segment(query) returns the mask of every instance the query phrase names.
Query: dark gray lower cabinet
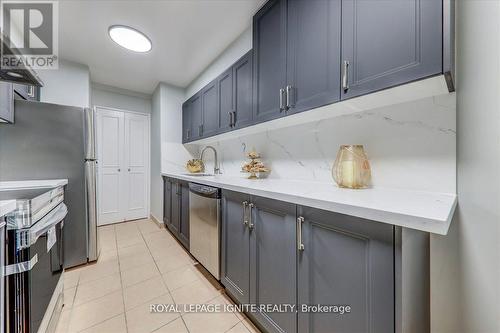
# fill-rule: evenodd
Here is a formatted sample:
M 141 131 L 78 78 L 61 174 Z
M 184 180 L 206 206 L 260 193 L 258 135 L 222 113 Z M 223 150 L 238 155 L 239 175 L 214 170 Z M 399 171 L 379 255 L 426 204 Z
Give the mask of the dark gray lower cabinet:
M 409 82 L 429 76 L 442 73 L 443 25 L 443 2 L 438 0 L 373 1 L 359 0 L 342 0 L 342 63 L 344 77 L 342 91 L 342 99 L 350 98 L 386 88 Z
M 297 311 L 247 313 L 265 332 L 296 333 L 327 333 L 334 332 L 357 333 L 361 332 L 388 333 L 394 332 L 396 325 L 395 312 L 395 289 L 399 284 L 395 280 L 395 232 L 393 226 L 317 209 L 298 206 L 290 203 L 223 190 L 222 195 L 222 212 L 221 281 L 230 295 L 238 302 L 260 305 L 295 305 Z M 349 312 L 339 313 L 317 313 L 307 307 L 317 305 L 349 306 Z
M 180 180 L 164 177 L 164 222 L 166 226 L 179 241 L 189 250 L 189 190 L 188 183 Z
M 302 238 L 299 242 L 304 249 L 299 251 L 298 262 L 298 307 L 320 304 L 327 305 L 341 305 L 350 306 L 350 313 L 325 313 L 299 312 L 298 323 L 300 333 L 313 333 L 332 332 L 355 333 L 362 332 L 385 333 L 394 332 L 394 233 L 393 226 L 326 211 L 304 207 L 298 207 L 298 226 L 301 230 Z
M 6 122 L 10 123 L 14 122 L 14 105 L 13 88 L 13 84 L 8 82 L 0 82 L 0 122 Z
M 221 253 L 221 282 L 230 293 L 238 302 L 246 304 L 250 301 L 249 290 L 250 292 L 250 231 L 247 225 L 247 216 L 246 212 L 250 198 L 248 195 L 236 192 L 223 190 L 222 203 L 221 202 L 222 222 Z
M 249 222 L 251 227 L 250 244 L 250 303 L 259 305 L 274 304 L 296 304 L 296 256 L 296 206 L 290 203 L 259 197 L 251 197 Z M 296 319 L 296 312 L 261 312 L 250 314 L 269 332 L 282 332 L 293 333 L 297 332 Z

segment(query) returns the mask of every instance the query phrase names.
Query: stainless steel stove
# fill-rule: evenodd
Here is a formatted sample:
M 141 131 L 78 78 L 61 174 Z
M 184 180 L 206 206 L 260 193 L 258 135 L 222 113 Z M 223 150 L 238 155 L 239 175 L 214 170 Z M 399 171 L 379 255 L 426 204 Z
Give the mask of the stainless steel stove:
M 16 210 L 6 216 L 7 232 L 5 252 L 6 256 L 6 264 L 4 268 L 4 274 L 6 278 L 6 309 L 5 313 L 6 323 L 6 332 L 24 333 L 33 332 L 50 332 L 58 317 L 62 303 L 63 241 L 63 232 L 64 220 L 68 211 L 64 201 L 64 187 L 46 189 L 19 189 L 0 191 L 0 200 L 16 200 Z

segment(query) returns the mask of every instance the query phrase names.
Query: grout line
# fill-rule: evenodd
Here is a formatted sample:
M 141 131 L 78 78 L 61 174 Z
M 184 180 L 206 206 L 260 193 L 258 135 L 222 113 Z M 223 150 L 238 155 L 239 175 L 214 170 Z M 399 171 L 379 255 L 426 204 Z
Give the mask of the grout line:
M 128 322 L 126 312 L 126 308 L 124 300 L 124 287 L 122 277 L 122 273 L 121 268 L 118 251 L 118 245 L 117 236 L 115 239 L 117 249 L 118 265 L 120 278 L 121 292 L 123 307 L 123 312 L 125 323 L 126 333 L 128 333 Z M 115 225 L 113 229 L 114 229 L 115 234 L 116 237 L 116 225 Z

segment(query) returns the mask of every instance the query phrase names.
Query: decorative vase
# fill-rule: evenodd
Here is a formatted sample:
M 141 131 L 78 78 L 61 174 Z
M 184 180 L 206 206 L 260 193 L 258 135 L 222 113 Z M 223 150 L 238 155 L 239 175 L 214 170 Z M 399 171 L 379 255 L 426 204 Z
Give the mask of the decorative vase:
M 368 187 L 370 185 L 371 175 L 370 165 L 367 157 L 364 151 L 363 145 L 342 145 L 339 150 L 334 164 L 332 170 L 332 175 L 338 186 L 344 188 L 359 189 Z

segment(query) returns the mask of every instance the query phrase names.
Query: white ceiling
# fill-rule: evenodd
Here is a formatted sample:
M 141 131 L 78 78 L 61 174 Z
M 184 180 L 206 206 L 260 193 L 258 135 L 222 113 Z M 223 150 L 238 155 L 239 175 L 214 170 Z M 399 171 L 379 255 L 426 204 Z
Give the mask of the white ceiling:
M 59 54 L 60 58 L 88 65 L 90 69 L 92 81 L 117 87 L 150 94 L 160 80 L 184 88 L 194 79 L 235 39 L 249 26 L 253 15 L 265 0 L 178 0 L 146 1 L 142 0 L 102 1 L 59 1 Z M 126 50 L 112 42 L 107 33 L 108 27 L 114 24 L 129 25 L 145 33 L 152 40 L 153 48 L 149 53 L 139 54 Z

